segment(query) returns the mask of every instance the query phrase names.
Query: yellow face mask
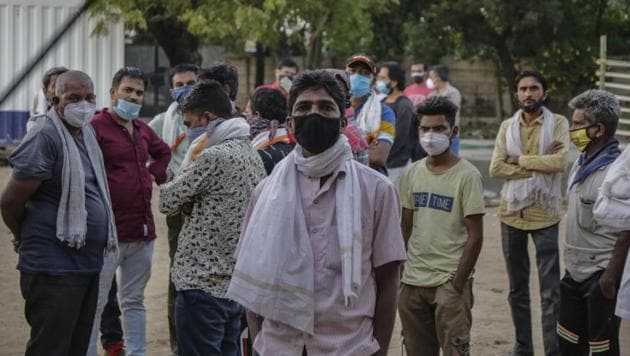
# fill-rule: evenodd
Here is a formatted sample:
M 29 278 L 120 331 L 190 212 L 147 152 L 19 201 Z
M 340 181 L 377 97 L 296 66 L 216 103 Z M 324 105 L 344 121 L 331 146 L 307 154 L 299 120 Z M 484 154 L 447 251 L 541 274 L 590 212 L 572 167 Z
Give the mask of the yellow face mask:
M 576 147 L 580 152 L 583 152 L 588 144 L 591 142 L 591 138 L 589 137 L 587 132 L 588 128 L 592 127 L 593 125 L 590 126 L 570 131 L 570 140 Z

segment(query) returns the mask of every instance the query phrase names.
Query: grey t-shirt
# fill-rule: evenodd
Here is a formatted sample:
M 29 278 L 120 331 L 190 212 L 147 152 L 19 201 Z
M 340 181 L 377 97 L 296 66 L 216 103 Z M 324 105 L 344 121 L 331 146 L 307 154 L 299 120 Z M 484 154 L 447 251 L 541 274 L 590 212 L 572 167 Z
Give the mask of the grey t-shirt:
M 13 177 L 20 181 L 33 180 L 42 182 L 39 188 L 27 202 L 24 220 L 21 226 L 21 244 L 19 250 L 18 270 L 27 272 L 64 273 L 97 273 L 102 269 L 103 255 L 108 233 L 108 222 L 106 209 L 82 137 L 75 137 L 85 173 L 85 201 L 87 213 L 87 230 L 85 246 L 79 249 L 69 247 L 56 237 L 56 221 L 61 193 L 61 179 L 63 164 L 63 152 L 60 138 L 50 118 L 46 118 L 33 131 L 29 132 L 8 159 L 13 167 Z

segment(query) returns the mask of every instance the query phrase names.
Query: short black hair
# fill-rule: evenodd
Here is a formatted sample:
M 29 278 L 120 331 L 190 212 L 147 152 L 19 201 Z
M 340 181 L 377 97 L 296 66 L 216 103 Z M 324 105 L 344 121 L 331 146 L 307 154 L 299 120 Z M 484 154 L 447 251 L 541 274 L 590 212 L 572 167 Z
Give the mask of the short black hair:
M 44 90 L 45 89 L 47 89 L 51 81 L 52 77 L 56 75 L 58 76 L 68 71 L 69 71 L 69 69 L 65 67 L 61 66 L 57 67 L 53 67 L 47 70 L 44 74 L 42 78 L 42 82 Z
M 397 82 L 396 87 L 399 91 L 403 91 L 405 87 L 406 82 L 406 75 L 405 71 L 401 65 L 397 62 L 393 61 L 385 62 L 380 66 L 388 69 L 388 75 L 389 79 Z
M 337 105 L 341 114 L 344 115 L 346 98 L 337 80 L 329 73 L 323 70 L 313 70 L 304 72 L 298 75 L 293 82 L 289 92 L 288 103 L 288 112 L 292 113 L 294 104 L 301 93 L 308 90 L 313 90 L 324 89 L 333 99 Z
M 142 70 L 136 67 L 124 67 L 116 72 L 112 80 L 112 88 L 117 88 L 122 80 L 125 78 L 140 79 L 146 88 L 147 82 L 144 73 Z
M 183 102 L 180 106 L 180 110 L 182 113 L 189 112 L 197 114 L 200 114 L 204 112 L 209 112 L 219 117 L 230 120 L 232 108 L 230 100 L 223 88 L 221 84 L 216 81 L 211 80 L 206 82 L 197 84 L 185 98 Z
M 206 69 L 201 69 L 198 78 L 200 82 L 206 82 L 204 81 L 214 80 L 218 82 L 222 85 L 227 85 L 230 87 L 230 91 L 229 96 L 231 100 L 235 100 L 238 92 L 238 72 L 237 68 L 232 65 L 228 64 L 218 64 Z
M 446 97 L 442 96 L 431 96 L 421 103 L 417 109 L 418 119 L 419 124 L 423 115 L 444 115 L 451 128 L 455 126 L 455 121 L 458 108 L 451 100 Z
M 251 98 L 251 106 L 252 112 L 259 112 L 261 116 L 265 119 L 278 121 L 280 123 L 284 123 L 288 114 L 287 109 L 287 99 L 280 90 L 261 87 L 254 92 Z
M 190 64 L 183 63 L 185 64 L 179 64 L 175 66 L 170 70 L 169 75 L 169 85 L 172 89 L 173 87 L 173 78 L 176 73 L 192 72 L 198 75 L 199 69 L 198 65 Z
M 432 66 L 429 71 L 433 71 L 442 81 L 446 82 L 448 81 L 449 73 L 448 67 L 444 65 L 438 64 L 439 65 Z
M 518 85 L 521 80 L 526 77 L 532 77 L 542 85 L 544 93 L 545 92 L 546 92 L 548 88 L 548 84 L 546 80 L 542 74 L 539 71 L 535 70 L 523 70 L 519 72 L 515 78 L 514 83 L 515 86 L 514 89 L 515 92 L 518 92 Z
M 299 68 L 296 62 L 290 58 L 282 58 L 278 63 L 276 68 L 279 69 L 284 68 L 282 67 L 295 68 L 297 72 L 298 70 L 299 72 Z

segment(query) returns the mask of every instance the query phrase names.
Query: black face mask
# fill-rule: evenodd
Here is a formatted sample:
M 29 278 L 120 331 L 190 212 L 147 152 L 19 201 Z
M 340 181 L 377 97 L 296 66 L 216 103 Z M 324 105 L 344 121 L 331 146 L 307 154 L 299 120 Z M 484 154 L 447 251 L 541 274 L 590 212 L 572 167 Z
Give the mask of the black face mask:
M 302 116 L 294 116 L 293 118 L 295 137 L 300 146 L 313 154 L 318 154 L 333 146 L 339 137 L 341 130 L 341 120 L 337 118 L 328 118 L 316 113 Z

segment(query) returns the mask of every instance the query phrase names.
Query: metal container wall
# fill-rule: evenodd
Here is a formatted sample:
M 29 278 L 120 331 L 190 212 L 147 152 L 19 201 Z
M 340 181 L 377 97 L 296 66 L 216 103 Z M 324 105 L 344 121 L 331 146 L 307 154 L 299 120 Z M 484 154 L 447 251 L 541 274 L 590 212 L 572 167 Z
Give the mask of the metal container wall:
M 97 21 L 86 13 L 74 25 L 29 76 L 26 80 L 0 108 L 0 146 L 17 143 L 25 133 L 25 124 L 32 106 L 33 98 L 42 87 L 41 77 L 48 68 L 59 66 L 85 71 L 94 81 L 98 109 L 109 105 L 109 91 L 114 73 L 124 65 L 124 26 L 122 22 L 109 24 L 107 35 L 91 35 Z M 0 0 L 0 90 L 4 91 L 17 74 L 32 60 L 41 47 L 45 46 L 70 16 L 76 12 L 82 1 L 76 0 Z

